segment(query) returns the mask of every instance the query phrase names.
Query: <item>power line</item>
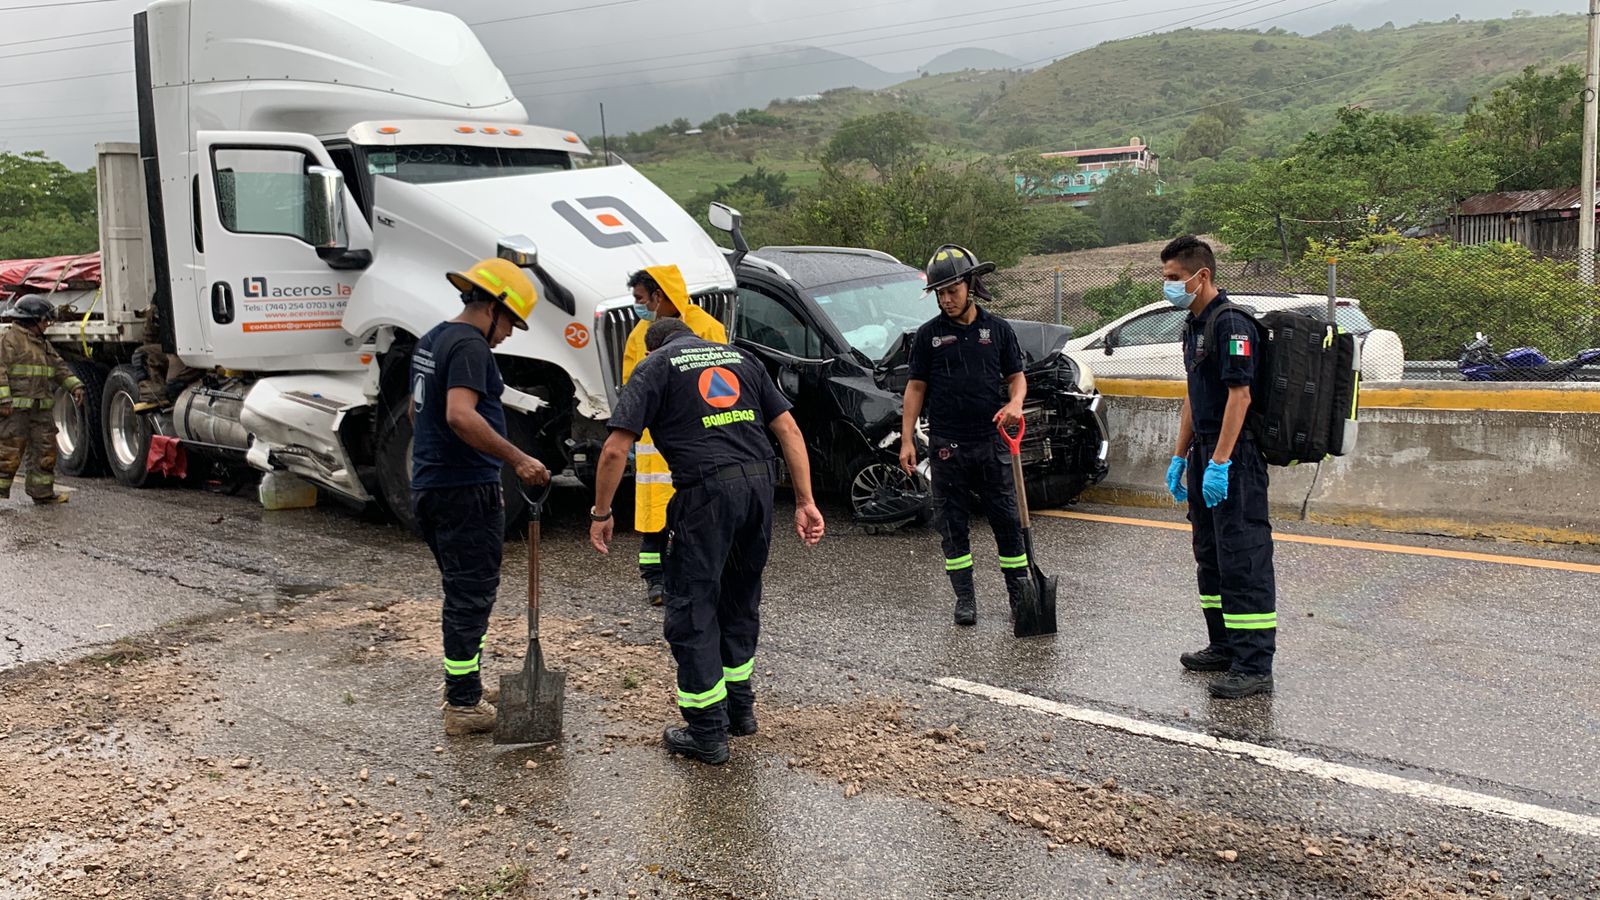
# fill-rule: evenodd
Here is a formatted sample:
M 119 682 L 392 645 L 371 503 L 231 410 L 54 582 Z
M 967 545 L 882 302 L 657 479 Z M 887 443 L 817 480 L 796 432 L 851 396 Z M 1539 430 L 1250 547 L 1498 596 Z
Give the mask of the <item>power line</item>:
M 910 23 L 901 22 L 892 24 L 787 39 L 782 43 L 791 44 L 907 27 Z M 1031 2 L 945 17 L 941 21 L 978 16 L 990 16 L 995 13 L 1026 8 L 1054 5 L 1064 0 L 1036 0 Z M 584 69 L 601 68 L 613 65 L 611 61 L 576 66 L 567 66 L 508 74 L 507 79 Z M 1121 0 L 1102 0 L 1098 2 L 1068 8 L 1002 19 L 996 21 L 1009 21 L 1038 16 L 1072 12 L 1104 6 L 1118 5 Z M 705 49 L 650 57 L 630 57 L 628 63 L 641 63 L 704 55 Z M 774 40 L 739 46 L 718 46 L 714 52 L 728 52 L 771 47 Z M 651 67 L 610 74 L 631 74 L 641 71 L 651 71 Z M 886 38 L 908 36 L 926 32 L 913 32 L 905 35 L 890 35 Z M 937 30 L 962 26 L 946 25 Z
M 13 6 L 0 7 L 0 12 L 19 11 L 63 7 L 68 7 L 101 4 L 111 2 L 117 2 L 117 0 L 61 0 L 61 2 L 52 2 Z
M 60 35 L 5 42 L 0 42 L 0 47 L 32 44 L 64 39 L 73 37 L 90 36 L 129 31 L 128 27 L 119 27 L 92 31 L 78 32 Z
M 656 40 L 665 41 L 680 37 L 702 37 L 706 35 L 738 31 L 753 27 L 766 27 L 819 18 L 837 17 L 846 10 L 831 9 L 820 13 L 756 22 L 748 22 L 721 28 L 672 33 L 655 36 Z M 849 7 L 848 12 L 857 13 L 894 6 L 925 2 L 927 0 L 888 0 L 884 2 L 865 5 L 856 5 Z M 615 41 L 574 47 L 562 47 L 561 50 L 574 53 L 594 49 L 616 49 Z
M 76 46 L 38 50 L 0 56 L 0 60 L 12 59 L 17 58 L 78 50 L 120 45 L 133 43 L 131 38 L 123 40 Z
M 81 80 L 104 77 L 132 74 L 133 69 L 110 72 L 61 77 L 24 82 L 0 84 L 0 88 L 5 88 L 38 85 L 60 82 Z
M 1103 19 L 994 35 L 974 37 L 973 41 L 992 40 L 1103 23 L 1196 8 L 1198 6 L 1217 5 L 1228 0 L 1214 0 L 1214 2 L 1119 16 Z M 539 93 L 541 97 L 591 93 L 599 91 L 641 86 L 648 86 L 705 80 L 707 74 L 683 78 L 648 81 L 615 85 L 603 85 L 575 90 Z M 835 43 L 829 47 L 776 51 L 762 55 L 773 56 L 804 52 L 809 49 L 829 50 L 858 43 L 877 42 L 888 38 L 879 37 Z M 948 41 L 865 54 L 858 58 L 863 59 L 947 46 Z M 826 64 L 815 60 L 761 67 L 741 70 L 738 74 L 777 70 L 802 66 Z M 659 71 L 700 65 L 740 61 L 740 57 L 661 67 L 647 71 Z M 608 77 L 608 75 L 592 75 L 541 82 L 547 84 Z M 932 29 L 893 37 L 909 37 L 945 29 Z
M 87 118 L 92 119 L 107 116 L 122 116 L 136 114 L 134 109 L 118 109 L 91 113 L 54 116 L 27 116 L 19 118 L 6 118 L 8 125 L 13 122 L 32 122 Z
M 575 12 L 584 12 L 638 3 L 644 0 L 614 0 L 611 2 L 594 4 L 587 6 L 571 7 L 477 22 L 467 23 L 470 27 L 477 27 L 485 25 L 496 24 L 546 17 Z

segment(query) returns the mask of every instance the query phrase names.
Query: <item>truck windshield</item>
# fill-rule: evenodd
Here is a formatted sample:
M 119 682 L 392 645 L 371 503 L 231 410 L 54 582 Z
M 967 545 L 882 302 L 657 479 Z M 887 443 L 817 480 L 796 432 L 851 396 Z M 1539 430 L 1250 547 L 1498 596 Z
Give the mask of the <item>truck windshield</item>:
M 813 300 L 843 334 L 849 345 L 874 361 L 881 360 L 906 331 L 916 329 L 939 313 L 936 299 L 933 294 L 925 292 L 926 283 L 919 273 L 913 272 L 842 282 L 810 289 Z
M 367 147 L 365 153 L 369 173 L 393 178 L 407 183 L 424 184 L 506 177 L 562 171 L 573 169 L 572 155 L 566 152 L 549 150 L 451 145 L 410 145 L 391 147 Z

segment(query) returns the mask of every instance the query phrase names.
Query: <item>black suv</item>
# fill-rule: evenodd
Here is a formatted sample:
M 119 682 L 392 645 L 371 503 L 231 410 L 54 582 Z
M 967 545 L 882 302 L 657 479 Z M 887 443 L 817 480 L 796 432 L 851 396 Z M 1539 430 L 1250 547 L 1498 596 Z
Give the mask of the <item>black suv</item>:
M 712 223 L 733 234 L 737 250 L 729 254 L 738 285 L 729 338 L 764 361 L 781 391 L 794 403 L 794 414 L 807 441 L 817 488 L 848 496 L 855 520 L 869 530 L 887 530 L 928 519 L 932 505 L 925 460 L 916 478 L 898 467 L 903 392 L 907 379 L 910 340 L 918 327 L 940 313 L 921 271 L 879 251 L 831 247 L 767 247 L 750 253 L 739 233 L 737 213 L 725 208 L 712 210 Z M 1065 505 L 1106 474 L 1107 436 L 1098 392 L 1080 390 L 1080 369 L 1061 350 L 1071 334 L 1070 328 L 1011 319 L 1025 356 L 1029 389 L 1024 411 L 1028 426 L 1022 452 L 1031 503 L 1038 508 Z M 925 431 L 917 436 L 919 448 L 925 449 Z

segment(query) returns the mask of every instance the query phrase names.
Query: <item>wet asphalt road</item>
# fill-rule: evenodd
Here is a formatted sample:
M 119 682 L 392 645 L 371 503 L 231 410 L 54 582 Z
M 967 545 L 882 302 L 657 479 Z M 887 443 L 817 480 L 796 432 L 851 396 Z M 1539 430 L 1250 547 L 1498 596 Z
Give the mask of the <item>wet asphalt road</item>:
M 1576 897 L 1600 890 L 1600 840 L 1263 768 L 1250 762 L 1000 707 L 929 686 L 949 675 L 1082 706 L 1584 815 L 1600 815 L 1600 575 L 1282 542 L 1278 548 L 1280 630 L 1276 695 L 1227 705 L 1206 698 L 1203 679 L 1180 671 L 1175 655 L 1204 641 L 1184 532 L 1063 519 L 1038 519 L 1034 538 L 1044 567 L 1062 576 L 1060 635 L 1021 643 L 1010 637 L 998 571 L 980 564 L 980 626 L 954 629 L 936 536 L 925 528 L 882 537 L 853 533 L 836 514 L 823 547 L 800 549 L 781 505 L 763 615 L 760 688 L 788 703 L 848 701 L 858 691 L 918 705 L 925 716 L 1025 744 L 1050 731 L 1058 740 L 1024 754 L 1037 771 L 1093 781 L 1110 777 L 1143 793 L 1270 824 L 1312 823 L 1325 833 L 1384 837 L 1423 854 L 1445 842 L 1473 847 L 1506 872 L 1508 893 Z M 720 772 L 665 762 L 653 748 L 627 745 L 608 755 L 570 754 L 517 803 L 565 826 L 619 868 L 653 866 L 684 896 L 823 896 L 859 893 L 871 884 L 884 896 L 1142 896 L 1331 895 L 1324 886 L 1231 883 L 1197 861 L 1135 864 L 1095 852 L 1047 853 L 1021 830 L 898 796 L 843 803 L 838 790 L 769 760 L 743 760 Z M 49 509 L 0 502 L 0 671 L 26 662 L 63 659 L 170 622 L 291 606 L 309 594 L 351 582 L 436 597 L 436 576 L 424 547 L 392 527 L 339 507 L 267 514 L 251 499 L 184 490 L 127 491 L 108 482 L 79 482 L 71 505 Z M 305 679 L 280 635 L 257 638 L 275 657 L 231 674 L 250 714 L 217 740 L 219 753 L 237 747 L 340 773 L 368 757 L 403 768 L 439 770 L 441 783 L 463 793 L 482 791 L 482 772 L 514 769 L 526 753 L 483 745 L 441 757 L 433 752 L 437 714 L 414 669 L 399 663 L 361 672 L 362 684 Z M 583 544 L 582 496 L 567 491 L 546 526 L 546 599 L 555 615 L 629 621 L 623 636 L 646 643 L 659 635 L 659 617 L 639 600 L 629 535 L 603 560 Z M 1593 553 L 1294 527 L 1300 533 L 1596 564 Z M 500 615 L 520 611 L 523 547 L 509 544 Z M 607 728 L 595 709 L 570 702 L 568 732 L 576 746 Z M 385 701 L 341 709 L 323 701 L 345 689 Z M 978 533 L 974 556 L 992 559 L 992 541 Z M 396 735 L 380 749 L 358 735 Z

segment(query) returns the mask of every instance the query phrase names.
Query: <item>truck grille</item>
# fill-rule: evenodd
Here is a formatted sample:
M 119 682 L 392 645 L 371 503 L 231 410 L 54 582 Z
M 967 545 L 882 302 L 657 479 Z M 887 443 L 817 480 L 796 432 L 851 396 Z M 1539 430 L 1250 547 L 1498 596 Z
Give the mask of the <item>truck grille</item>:
M 598 337 L 597 344 L 608 383 L 608 393 L 614 405 L 622 380 L 622 363 L 628 337 L 638 321 L 631 305 L 610 309 L 598 314 Z M 720 321 L 731 335 L 737 304 L 737 295 L 734 290 L 705 291 L 691 297 L 704 310 Z

